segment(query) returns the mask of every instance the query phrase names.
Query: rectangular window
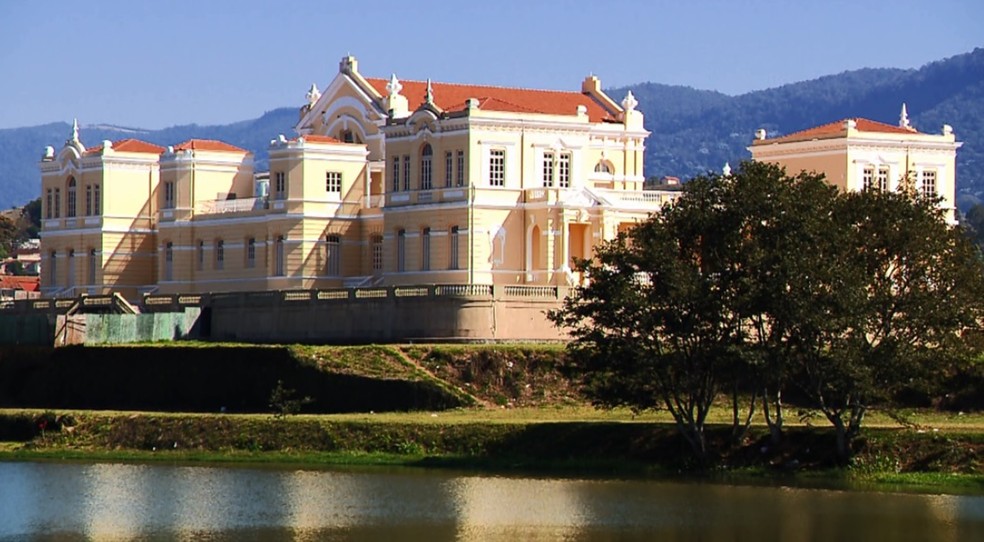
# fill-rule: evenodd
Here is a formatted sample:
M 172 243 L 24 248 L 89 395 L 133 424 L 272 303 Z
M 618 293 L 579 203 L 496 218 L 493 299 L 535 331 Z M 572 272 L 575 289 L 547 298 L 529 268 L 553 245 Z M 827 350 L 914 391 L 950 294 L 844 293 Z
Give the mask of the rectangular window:
M 341 193 L 341 182 L 342 176 L 341 172 L 326 172 L 326 191 L 330 193 Z
M 61 199 L 60 188 L 54 188 L 54 218 L 60 218 L 61 214 Z
M 489 186 L 500 187 L 505 185 L 505 149 L 491 149 L 490 153 L 489 172 Z
M 432 161 L 432 155 L 426 154 L 421 158 L 420 177 L 420 190 L 428 190 L 432 189 L 432 172 L 433 168 Z M 428 145 L 427 149 L 429 149 Z
M 411 164 L 410 159 L 410 155 L 404 155 L 403 160 L 403 190 L 408 192 L 411 188 L 410 178 Z
M 445 157 L 445 187 L 449 188 L 453 186 L 453 169 L 454 165 L 453 154 L 452 152 L 448 151 Z
M 459 226 L 452 226 L 450 230 L 449 241 L 449 269 L 454 270 L 459 269 Z
M 197 248 L 197 271 L 204 271 L 205 259 L 205 254 L 204 241 L 199 240 Z
M 874 167 L 864 167 L 862 178 L 863 182 L 863 190 L 867 191 L 873 189 L 874 185 Z
M 97 216 L 101 214 L 101 185 L 95 183 L 94 187 L 93 208 L 93 214 Z
M 421 253 L 421 270 L 426 271 L 430 270 L 430 253 L 431 249 L 430 228 L 423 228 L 421 238 L 422 238 Z
M 98 255 L 96 249 L 89 249 L 89 259 L 88 266 L 89 264 L 88 275 L 88 285 L 92 286 L 96 286 L 97 276 L 97 271 L 100 266 L 98 260 Z
M 889 167 L 881 167 L 878 169 L 877 184 L 877 189 L 884 192 L 888 190 L 889 178 Z
M 463 150 L 457 150 L 457 167 L 456 186 L 460 187 L 464 186 L 465 180 L 465 159 Z
M 398 192 L 400 189 L 400 156 L 394 156 L 392 163 L 392 172 L 393 182 L 392 186 L 394 192 Z
M 69 249 L 67 256 L 68 261 L 67 270 L 67 278 L 66 285 L 70 287 L 75 287 L 75 253 L 74 249 Z
M 173 280 L 173 243 L 168 241 L 165 245 L 164 264 L 164 280 L 169 281 Z
M 164 209 L 175 209 L 175 185 L 173 181 L 168 181 L 164 183 Z
M 49 284 L 52 286 L 57 286 L 58 283 L 57 278 L 57 252 L 51 250 L 49 260 Z
M 286 199 L 287 192 L 286 179 L 286 172 L 276 172 L 274 176 L 275 178 L 274 189 L 274 193 L 275 199 L 280 200 Z
M 275 276 L 285 276 L 285 239 L 283 236 L 279 236 L 276 240 L 275 251 Z
M 246 268 L 254 268 L 256 260 L 256 247 L 255 238 L 250 238 L 247 240 L 246 259 Z
M 45 214 L 45 219 L 52 219 L 53 207 L 53 192 L 50 188 L 46 191 Z
M 544 187 L 552 187 L 554 184 L 554 152 L 544 152 L 543 162 L 542 179 Z
M 341 276 L 341 240 L 339 235 L 330 235 L 326 237 L 326 274 L 330 276 Z
M 67 217 L 72 218 L 76 217 L 77 200 L 76 189 L 73 179 L 72 183 L 74 183 L 68 187 L 67 192 L 67 207 L 66 211 Z
M 372 252 L 371 256 L 372 260 L 371 263 L 373 271 L 379 271 L 382 269 L 383 253 L 383 238 L 379 235 L 372 236 Z
M 405 230 L 400 229 L 397 234 L 397 271 L 402 272 L 406 270 L 405 249 L 405 243 L 406 239 Z
M 85 216 L 92 216 L 92 185 L 86 185 L 85 194 Z
M 572 157 L 570 153 L 561 153 L 559 157 L 557 174 L 558 180 L 558 186 L 561 188 L 570 188 L 571 172 L 571 163 Z
M 924 170 L 922 173 L 922 179 L 921 188 L 923 196 L 927 198 L 937 198 L 937 172 L 934 170 Z
M 219 239 L 216 243 L 215 270 L 223 270 L 225 257 L 224 250 L 224 241 Z

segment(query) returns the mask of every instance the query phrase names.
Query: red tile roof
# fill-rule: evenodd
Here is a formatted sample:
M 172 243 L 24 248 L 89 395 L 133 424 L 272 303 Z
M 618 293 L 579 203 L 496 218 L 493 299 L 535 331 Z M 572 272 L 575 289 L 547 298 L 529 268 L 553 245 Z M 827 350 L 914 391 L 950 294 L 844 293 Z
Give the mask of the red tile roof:
M 190 139 L 173 147 L 175 151 L 195 150 L 210 151 L 219 151 L 245 153 L 249 151 L 218 140 L 198 139 Z
M 131 138 L 127 139 L 118 140 L 112 143 L 113 150 L 121 152 L 141 153 L 154 154 L 159 154 L 165 150 L 164 148 L 154 144 Z M 98 146 L 86 149 L 85 155 L 98 154 L 103 150 L 103 145 Z
M 488 111 L 496 111 L 526 113 L 536 113 L 575 116 L 579 105 L 586 105 L 589 118 L 592 122 L 611 121 L 615 118 L 589 95 L 578 92 L 542 90 L 432 82 L 434 104 L 443 110 L 451 112 L 465 110 L 466 100 L 472 98 L 479 99 L 479 108 Z M 400 80 L 403 87 L 400 93 L 408 99 L 410 109 L 415 110 L 424 104 L 427 81 Z M 378 78 L 366 78 L 375 91 L 385 97 L 388 93 L 386 86 L 389 80 Z
M 30 292 L 39 291 L 39 277 L 35 276 L 24 276 L 0 275 L 0 288 L 22 290 Z
M 853 120 L 856 124 L 856 130 L 860 132 L 902 134 L 918 134 L 919 132 L 912 128 L 906 128 L 861 118 L 852 118 L 833 122 L 782 136 L 763 140 L 755 140 L 755 144 L 798 141 L 806 141 L 816 139 L 825 139 L 844 136 L 846 132 L 846 121 Z

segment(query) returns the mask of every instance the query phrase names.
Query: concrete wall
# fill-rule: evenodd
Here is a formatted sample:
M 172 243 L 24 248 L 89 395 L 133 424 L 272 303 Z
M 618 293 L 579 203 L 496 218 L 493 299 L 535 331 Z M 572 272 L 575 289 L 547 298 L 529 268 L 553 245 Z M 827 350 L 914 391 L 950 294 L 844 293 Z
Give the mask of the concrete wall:
M 214 294 L 211 300 L 211 339 L 220 341 L 271 342 L 361 343 L 448 340 L 483 341 L 559 341 L 568 338 L 546 318 L 546 311 L 560 307 L 567 288 L 477 285 L 426 285 L 400 287 L 335 290 Z

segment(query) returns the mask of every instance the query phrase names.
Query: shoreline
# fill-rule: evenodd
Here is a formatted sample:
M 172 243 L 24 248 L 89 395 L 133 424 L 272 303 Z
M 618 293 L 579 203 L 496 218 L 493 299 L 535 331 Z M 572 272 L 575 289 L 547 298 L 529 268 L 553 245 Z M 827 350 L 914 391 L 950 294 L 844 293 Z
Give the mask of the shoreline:
M 2 411 L 0 417 L 0 461 L 49 461 L 208 465 L 235 467 L 326 469 L 358 467 L 435 468 L 481 474 L 562 477 L 619 478 L 754 485 L 787 485 L 805 488 L 970 495 L 984 495 L 984 474 L 979 468 L 978 452 L 984 452 L 984 433 L 972 429 L 925 434 L 911 429 L 872 428 L 866 431 L 850 467 L 835 467 L 826 452 L 827 428 L 789 427 L 783 446 L 767 451 L 765 429 L 756 427 L 746 443 L 702 470 L 693 467 L 671 423 L 643 421 L 467 421 L 468 412 L 456 414 L 465 421 L 445 421 L 433 415 L 381 416 L 379 420 L 362 417 L 244 415 L 73 411 L 54 412 Z M 52 417 L 40 434 L 29 434 L 39 414 Z M 10 438 L 20 430 L 20 438 Z
M 7 446 L 12 443 L 0 442 L 0 462 L 81 463 L 98 463 L 203 467 L 318 470 L 373 469 L 380 468 L 448 470 L 473 475 L 574 479 L 629 479 L 673 483 L 703 483 L 746 486 L 792 487 L 798 489 L 976 496 L 984 496 L 984 474 L 927 473 L 921 472 L 896 473 L 891 471 L 859 473 L 846 468 L 811 471 L 788 471 L 747 468 L 708 472 L 688 471 L 671 472 L 654 465 L 628 465 L 618 462 L 588 464 L 531 462 L 523 463 L 507 460 L 480 460 L 468 457 L 407 456 L 379 453 L 361 454 L 310 452 L 305 453 L 247 452 L 216 453 L 212 452 L 137 451 L 44 449 L 40 450 L 11 450 Z

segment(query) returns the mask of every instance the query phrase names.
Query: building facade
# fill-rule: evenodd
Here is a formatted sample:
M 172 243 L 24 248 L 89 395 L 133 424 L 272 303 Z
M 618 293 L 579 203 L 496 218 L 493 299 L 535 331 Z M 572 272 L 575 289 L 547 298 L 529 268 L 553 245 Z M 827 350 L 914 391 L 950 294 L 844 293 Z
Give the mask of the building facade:
M 132 300 L 149 293 L 233 292 L 433 284 L 561 286 L 579 282 L 572 262 L 592 255 L 593 247 L 625 230 L 675 198 L 675 190 L 644 190 L 643 158 L 647 133 L 631 92 L 619 104 L 602 91 L 597 77 L 586 77 L 579 92 L 565 92 L 363 77 L 354 58 L 346 56 L 323 93 L 312 85 L 292 138 L 280 136 L 270 142 L 270 173 L 254 176 L 251 153 L 219 141 L 193 140 L 166 148 L 129 139 L 86 149 L 76 129 L 58 154 L 49 146 L 42 161 L 42 292 L 50 297 L 117 292 Z
M 946 211 L 948 220 L 955 224 L 955 169 L 956 151 L 963 143 L 957 142 L 951 126 L 943 125 L 939 134 L 930 134 L 917 131 L 909 121 L 904 103 L 897 126 L 860 118 L 850 118 L 782 136 L 769 138 L 765 130 L 759 130 L 749 150 L 754 160 L 779 164 L 792 174 L 802 171 L 823 173 L 827 181 L 843 190 L 912 190 L 927 197 L 940 198 L 940 206 Z

